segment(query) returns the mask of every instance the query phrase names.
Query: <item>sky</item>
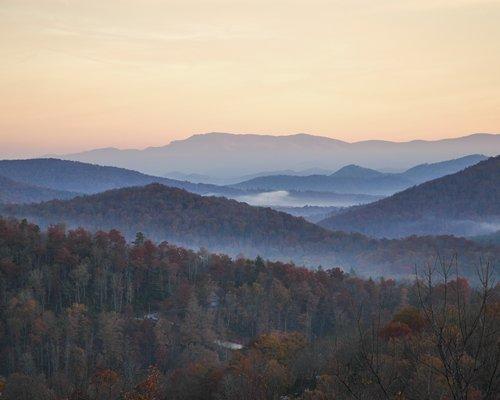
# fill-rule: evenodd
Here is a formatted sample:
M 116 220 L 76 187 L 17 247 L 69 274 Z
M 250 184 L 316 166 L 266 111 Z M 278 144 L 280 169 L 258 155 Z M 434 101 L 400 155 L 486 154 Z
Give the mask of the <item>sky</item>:
M 350 142 L 375 138 L 398 141 L 455 137 L 477 132 L 500 133 L 500 0 L 68 0 L 0 0 L 0 156 L 10 157 L 72 152 L 100 147 L 139 148 L 164 145 L 173 140 L 204 132 L 228 132 L 284 135 L 302 132 L 342 139 Z

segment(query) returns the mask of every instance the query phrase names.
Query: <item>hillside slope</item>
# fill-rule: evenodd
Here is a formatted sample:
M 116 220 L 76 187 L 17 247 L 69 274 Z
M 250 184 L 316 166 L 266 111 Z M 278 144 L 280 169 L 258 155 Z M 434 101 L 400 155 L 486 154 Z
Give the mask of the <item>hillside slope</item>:
M 383 241 L 368 238 L 362 235 L 333 232 L 299 218 L 267 208 L 256 207 L 223 198 L 199 196 L 185 191 L 156 184 L 147 186 L 119 189 L 95 195 L 78 197 L 68 201 L 52 201 L 35 205 L 15 206 L 4 206 L 0 211 L 3 215 L 29 219 L 44 226 L 51 224 L 63 222 L 72 227 L 82 226 L 92 230 L 120 229 L 130 240 L 140 231 L 157 241 L 165 240 L 193 248 L 204 247 L 214 251 L 251 256 L 261 255 L 270 259 L 293 260 L 299 264 L 314 265 L 355 267 L 358 271 L 376 275 L 386 273 L 399 275 L 411 273 L 414 264 L 429 261 L 435 257 L 437 249 L 443 254 L 452 254 L 458 251 L 463 257 L 464 263 L 471 265 L 478 261 L 480 256 L 500 256 L 499 248 L 485 248 L 466 240 L 449 237 L 435 238 L 411 238 L 403 240 Z
M 65 191 L 50 189 L 49 188 L 31 185 L 15 181 L 0 175 L 0 203 L 35 203 L 55 199 L 69 199 L 78 195 L 76 193 Z
M 489 158 L 488 157 L 480 154 L 473 154 L 470 155 L 450 160 L 434 163 L 424 163 L 411 168 L 400 174 L 400 176 L 412 181 L 416 184 L 423 183 L 427 181 L 439 178 L 443 176 L 455 173 L 468 167 L 476 164 Z
M 239 194 L 238 190 L 215 185 L 199 184 L 148 175 L 136 171 L 120 168 L 103 166 L 79 162 L 48 158 L 13 160 L 0 160 L 0 174 L 13 180 L 30 185 L 41 185 L 53 189 L 91 194 L 117 188 L 144 185 L 152 183 L 160 183 L 168 186 L 182 188 L 191 192 L 201 194 L 210 194 L 214 193 L 222 195 Z
M 420 164 L 401 173 L 383 173 L 375 170 L 354 165 L 348 165 L 329 175 L 311 175 L 307 176 L 279 175 L 258 177 L 235 184 L 233 187 L 247 190 L 251 189 L 274 190 L 302 190 L 329 191 L 341 193 L 360 193 L 376 195 L 390 195 L 417 184 L 453 173 L 454 173 L 488 158 L 482 155 L 471 155 L 455 159 L 429 164 Z
M 481 162 L 460 172 L 418 185 L 389 197 L 367 205 L 355 207 L 343 213 L 321 221 L 321 225 L 328 228 L 359 232 L 378 237 L 400 237 L 415 234 L 451 234 L 467 236 L 495 231 L 500 223 L 500 155 Z
M 331 192 L 342 193 L 371 194 L 369 195 L 384 195 L 391 194 L 412 185 L 412 181 L 406 179 L 392 174 L 386 174 L 376 171 L 368 169 L 369 173 L 359 171 L 354 173 L 353 169 L 368 170 L 357 166 L 347 166 L 331 175 L 290 176 L 286 175 L 269 176 L 256 178 L 233 185 L 235 188 L 247 190 L 255 189 L 266 190 L 285 190 Z M 349 168 L 352 172 L 345 170 Z

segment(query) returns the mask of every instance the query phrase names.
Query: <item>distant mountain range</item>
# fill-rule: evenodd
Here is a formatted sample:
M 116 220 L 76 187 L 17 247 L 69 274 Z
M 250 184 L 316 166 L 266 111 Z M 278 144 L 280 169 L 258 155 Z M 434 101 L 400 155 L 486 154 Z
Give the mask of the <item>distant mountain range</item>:
M 376 169 L 404 169 L 422 162 L 433 162 L 455 158 L 474 153 L 492 156 L 500 154 L 500 134 L 478 134 L 457 138 L 432 141 L 417 140 L 406 142 L 394 142 L 374 140 L 351 143 L 329 138 L 304 134 L 282 136 L 218 133 L 209 133 L 191 136 L 189 139 L 174 141 L 164 147 L 153 147 L 142 150 L 121 150 L 114 148 L 105 148 L 56 157 L 66 159 L 127 168 L 163 177 L 168 171 L 180 171 L 184 174 L 199 174 L 219 179 L 233 179 L 240 176 L 259 173 L 263 171 L 296 170 L 305 170 L 309 168 L 318 168 L 331 171 L 348 164 L 357 164 Z
M 401 175 L 410 180 L 416 183 L 423 183 L 447 175 L 455 173 L 461 170 L 474 165 L 489 158 L 487 156 L 480 154 L 473 154 L 466 156 L 451 160 L 434 163 L 429 164 L 429 163 L 418 165 L 407 170 L 403 173 Z M 491 154 L 494 156 L 500 154 L 500 151 L 495 154 Z
M 289 169 L 285 170 L 269 171 L 262 171 L 257 173 L 235 177 L 230 178 L 218 177 L 194 173 L 185 173 L 178 171 L 171 171 L 162 175 L 165 177 L 180 180 L 187 180 L 194 183 L 207 183 L 221 185 L 229 185 L 238 183 L 247 180 L 263 176 L 286 175 L 304 176 L 313 175 L 325 175 L 333 173 L 335 171 L 319 168 L 310 168 L 302 170 L 293 170 Z
M 255 178 L 265 176 L 288 175 L 299 176 L 322 175 L 329 175 L 335 171 L 327 169 L 319 168 L 309 168 L 302 170 L 290 170 L 292 169 L 287 170 L 269 171 L 264 171 L 257 173 L 243 176 L 239 177 L 236 183 Z
M 385 195 L 391 194 L 417 184 L 459 171 L 471 165 L 475 164 L 488 158 L 483 155 L 470 155 L 456 159 L 429 164 L 421 164 L 401 173 L 383 173 L 375 170 L 354 165 L 348 165 L 329 175 L 292 176 L 286 175 L 269 176 L 259 177 L 233 185 L 232 186 L 239 189 L 266 190 L 328 191 L 340 193 L 359 193 Z
M 118 189 L 94 195 L 83 196 L 64 201 L 58 200 L 32 205 L 8 205 L 0 208 L 0 215 L 27 218 L 44 226 L 64 222 L 70 227 L 82 226 L 92 230 L 119 229 L 131 240 L 139 231 L 156 240 L 166 240 L 189 247 L 204 247 L 213 251 L 221 251 L 232 255 L 241 254 L 252 256 L 260 255 L 273 259 L 290 260 L 312 266 L 318 265 L 351 267 L 370 275 L 388 274 L 393 275 L 406 275 L 411 273 L 415 264 L 434 260 L 437 248 L 444 255 L 450 255 L 458 251 L 462 255 L 463 265 L 471 265 L 482 257 L 499 257 L 500 247 L 484 246 L 462 239 L 450 237 L 424 238 L 412 238 L 401 240 L 377 240 L 355 233 L 333 232 L 299 218 L 267 208 L 256 207 L 223 198 L 199 196 L 180 189 L 171 188 L 158 184 L 151 184 L 146 186 Z
M 56 190 L 90 194 L 117 188 L 146 185 L 152 183 L 159 183 L 173 187 L 182 188 L 194 193 L 201 194 L 238 195 L 244 192 L 234 188 L 213 185 L 199 184 L 148 175 L 135 171 L 126 169 L 51 158 L 40 159 L 12 160 L 0 160 L 0 175 L 17 182 L 29 185 L 35 185 Z
M 0 175 L 14 181 L 8 186 L 4 186 L 3 197 L 8 198 L 9 188 L 14 189 L 13 183 L 33 186 L 30 193 L 32 201 L 74 197 L 78 193 L 91 194 L 117 188 L 146 185 L 152 183 L 159 183 L 172 187 L 182 188 L 193 193 L 204 195 L 219 195 L 247 202 L 252 205 L 283 206 L 302 206 L 306 204 L 318 206 L 346 206 L 371 202 L 379 199 L 380 197 L 361 194 L 347 194 L 286 191 L 268 191 L 264 193 L 259 190 L 244 190 L 226 186 L 207 184 L 200 184 L 153 176 L 122 168 L 108 167 L 73 161 L 54 159 L 29 159 L 25 160 L 0 160 Z M 20 198 L 17 192 L 11 192 L 11 198 Z M 40 192 L 36 198 L 35 194 L 35 188 Z
M 76 196 L 77 193 L 52 189 L 18 182 L 15 181 L 0 175 L 0 203 L 35 203 L 55 199 L 68 199 Z
M 486 234 L 500 229 L 500 156 L 488 159 L 459 172 L 436 179 L 408 189 L 373 203 L 348 209 L 348 210 L 321 221 L 319 224 L 330 229 L 358 232 L 377 237 L 401 237 L 415 234 L 419 235 L 432 234 L 451 234 L 463 236 Z

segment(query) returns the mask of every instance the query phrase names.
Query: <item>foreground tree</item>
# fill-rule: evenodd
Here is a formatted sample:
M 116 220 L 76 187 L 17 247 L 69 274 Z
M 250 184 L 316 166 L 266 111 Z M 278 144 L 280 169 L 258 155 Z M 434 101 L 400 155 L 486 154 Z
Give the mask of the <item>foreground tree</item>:
M 391 279 L 364 279 L 336 269 L 314 271 L 284 263 L 244 259 L 187 250 L 165 243 L 157 245 L 143 237 L 128 245 L 118 231 L 90 233 L 83 230 L 68 231 L 59 225 L 43 232 L 28 222 L 0 220 L 0 399 L 138 400 L 311 399 L 373 399 L 456 400 L 494 399 L 500 389 L 499 362 L 500 286 L 495 285 L 492 264 L 485 263 L 476 281 L 470 284 L 458 275 L 456 261 L 429 269 L 413 283 L 397 282 Z

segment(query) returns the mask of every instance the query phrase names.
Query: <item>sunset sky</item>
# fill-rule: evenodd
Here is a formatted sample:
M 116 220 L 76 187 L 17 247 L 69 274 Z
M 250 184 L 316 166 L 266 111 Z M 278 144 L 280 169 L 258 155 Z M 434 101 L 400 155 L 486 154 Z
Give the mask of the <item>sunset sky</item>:
M 0 0 L 0 156 L 9 157 L 73 151 L 110 146 L 122 148 L 157 146 L 198 133 L 214 131 L 224 132 L 286 134 L 303 132 L 352 141 L 377 138 L 391 140 L 434 139 L 464 135 L 476 132 L 500 133 L 500 1 L 466 0 L 165 0 Z

